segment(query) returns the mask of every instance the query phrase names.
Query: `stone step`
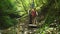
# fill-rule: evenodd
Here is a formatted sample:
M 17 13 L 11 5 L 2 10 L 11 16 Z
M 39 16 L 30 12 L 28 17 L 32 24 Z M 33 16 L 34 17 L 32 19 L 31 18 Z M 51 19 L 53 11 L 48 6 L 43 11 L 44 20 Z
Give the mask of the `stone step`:
M 40 27 L 34 24 L 29 24 L 29 26 L 28 24 L 29 28 L 38 28 Z
M 35 24 L 29 24 L 29 26 L 38 26 Z

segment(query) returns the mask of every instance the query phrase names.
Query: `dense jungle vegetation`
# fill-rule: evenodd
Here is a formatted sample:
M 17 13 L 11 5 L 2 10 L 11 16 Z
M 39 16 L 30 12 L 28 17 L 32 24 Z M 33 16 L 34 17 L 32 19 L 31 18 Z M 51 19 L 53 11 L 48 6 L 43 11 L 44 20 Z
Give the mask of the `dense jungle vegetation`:
M 38 18 L 37 19 L 38 23 L 41 23 L 40 28 L 37 29 L 36 34 L 38 33 L 43 34 L 50 34 L 48 33 L 55 34 L 60 34 L 60 0 L 34 0 L 34 8 L 36 8 L 37 13 L 38 11 L 38 17 L 37 15 Z M 20 18 L 20 23 L 22 23 L 26 21 L 27 20 L 29 19 L 27 19 L 28 15 L 28 10 L 31 9 L 31 5 L 33 0 L 0 0 L 0 30 L 4 30 L 14 26 L 18 24 L 17 18 Z M 42 18 L 43 15 L 44 18 Z M 42 23 L 42 21 L 43 21 L 43 22 Z M 27 21 L 27 23 L 28 23 L 28 22 Z

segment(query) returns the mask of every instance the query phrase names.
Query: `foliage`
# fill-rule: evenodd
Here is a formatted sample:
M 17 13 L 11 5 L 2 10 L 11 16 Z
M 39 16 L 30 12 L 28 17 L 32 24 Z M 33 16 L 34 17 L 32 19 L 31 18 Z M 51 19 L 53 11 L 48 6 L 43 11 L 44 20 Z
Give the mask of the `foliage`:
M 5 29 L 10 27 L 17 23 L 16 19 L 14 18 L 10 18 L 12 17 L 8 14 L 14 13 L 12 14 L 17 13 L 16 10 L 15 4 L 13 2 L 13 4 L 8 0 L 0 0 L 0 29 Z M 14 15 L 13 14 L 13 16 L 14 16 Z
M 22 22 L 26 21 L 24 20 L 29 20 L 25 17 L 28 17 L 28 12 L 26 12 L 30 9 L 31 9 L 32 0 L 3 0 L 5 1 L 1 0 L 0 1 L 0 29 L 4 28 L 2 27 L 7 28 L 11 26 L 16 24 L 17 23 L 16 18 L 19 17 L 21 18 Z M 60 15 L 59 17 L 60 11 L 60 0 L 52 0 L 54 1 L 50 0 L 34 0 L 35 7 L 33 8 L 36 8 L 37 11 L 39 15 L 38 14 L 38 19 L 39 23 L 42 21 L 46 21 L 42 24 L 44 25 L 40 25 L 42 26 L 39 31 L 39 32 L 45 30 L 44 28 L 46 27 L 49 28 L 51 28 L 49 27 L 53 25 L 49 25 L 53 23 L 54 24 L 52 28 L 56 26 L 57 25 L 58 29 L 60 26 Z M 44 16 L 44 18 L 41 18 L 41 16 Z M 12 16 L 13 14 L 14 16 L 15 17 Z M 43 33 L 42 32 L 42 34 L 43 34 Z M 55 24 L 55 23 L 56 23 L 56 24 Z

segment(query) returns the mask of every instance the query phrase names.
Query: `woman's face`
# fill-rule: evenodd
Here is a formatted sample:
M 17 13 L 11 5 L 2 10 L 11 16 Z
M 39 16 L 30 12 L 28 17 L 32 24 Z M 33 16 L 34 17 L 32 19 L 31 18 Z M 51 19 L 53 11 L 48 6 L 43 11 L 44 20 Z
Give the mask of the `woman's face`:
M 31 10 L 34 11 L 34 9 Z

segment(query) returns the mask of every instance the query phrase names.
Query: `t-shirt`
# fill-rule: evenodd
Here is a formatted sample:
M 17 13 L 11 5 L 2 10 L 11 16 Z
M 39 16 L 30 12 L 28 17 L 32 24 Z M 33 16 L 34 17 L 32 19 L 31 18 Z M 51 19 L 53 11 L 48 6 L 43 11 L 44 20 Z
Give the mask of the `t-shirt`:
M 36 15 L 36 11 L 31 11 L 32 18 L 33 17 L 37 16 Z

